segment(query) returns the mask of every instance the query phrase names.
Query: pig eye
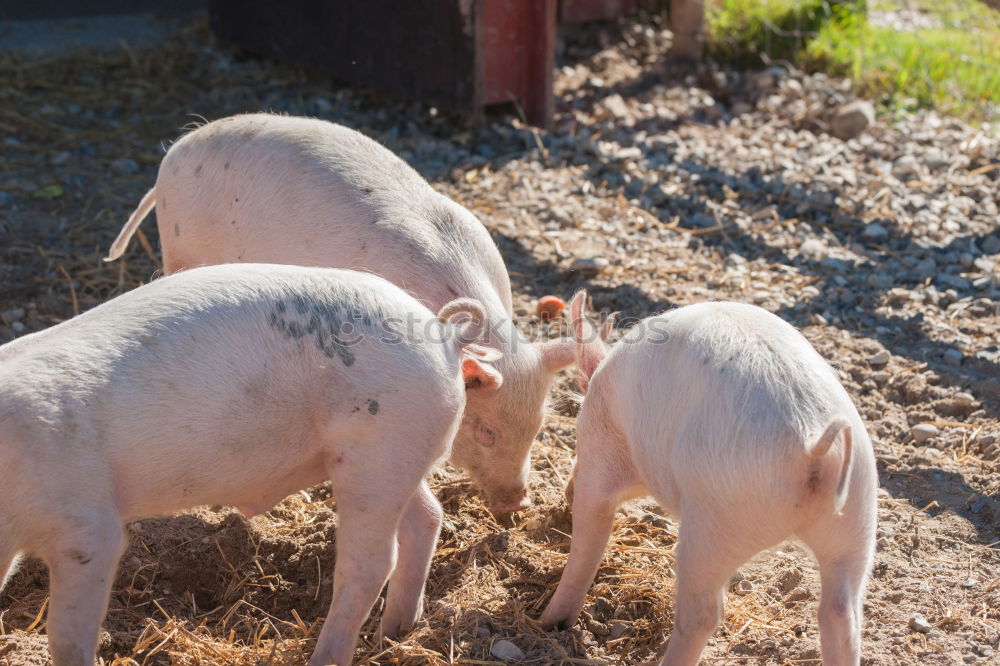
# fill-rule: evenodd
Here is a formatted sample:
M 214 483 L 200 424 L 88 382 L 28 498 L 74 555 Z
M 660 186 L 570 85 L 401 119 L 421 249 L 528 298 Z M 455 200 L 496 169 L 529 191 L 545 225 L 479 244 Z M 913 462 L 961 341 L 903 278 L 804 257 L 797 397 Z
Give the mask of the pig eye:
M 495 444 L 496 436 L 496 432 L 491 428 L 481 423 L 479 423 L 477 429 L 476 434 L 480 444 L 487 446 L 492 446 Z

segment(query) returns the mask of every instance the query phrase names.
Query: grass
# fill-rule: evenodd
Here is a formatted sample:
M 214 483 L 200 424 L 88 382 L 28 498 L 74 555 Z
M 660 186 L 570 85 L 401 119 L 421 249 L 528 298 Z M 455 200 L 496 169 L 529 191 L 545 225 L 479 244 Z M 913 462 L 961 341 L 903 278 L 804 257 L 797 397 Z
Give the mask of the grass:
M 1000 13 L 975 0 L 876 0 L 835 3 L 828 0 L 714 0 L 708 9 L 709 51 L 715 57 L 730 61 L 789 60 L 807 69 L 852 77 L 860 94 L 880 99 L 892 108 L 930 107 L 977 121 L 1000 120 Z M 874 19 L 902 9 L 923 19 L 918 27 L 897 29 Z

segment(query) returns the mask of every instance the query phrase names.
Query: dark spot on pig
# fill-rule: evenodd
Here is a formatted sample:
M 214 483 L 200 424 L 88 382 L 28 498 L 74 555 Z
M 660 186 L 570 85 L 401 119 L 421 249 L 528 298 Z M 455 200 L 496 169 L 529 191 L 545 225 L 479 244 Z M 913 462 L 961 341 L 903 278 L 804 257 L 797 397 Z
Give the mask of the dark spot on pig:
M 224 169 L 226 169 L 228 170 L 230 166 L 230 162 L 228 161 L 224 163 Z
M 458 297 L 458 293 L 451 284 L 446 284 L 445 286 L 450 298 L 454 299 Z
M 335 460 L 336 463 L 338 464 L 343 463 L 344 458 L 343 457 L 342 455 L 338 455 Z
M 175 224 L 174 226 L 175 236 L 179 237 L 180 235 L 179 224 Z
M 360 187 L 360 191 L 365 195 L 369 195 L 373 193 L 373 188 L 368 186 Z
M 373 415 L 377 414 L 379 409 L 379 405 L 377 401 L 373 399 L 368 399 L 368 412 Z
M 341 336 L 342 322 L 352 320 L 352 324 L 360 320 L 370 327 L 372 317 L 357 312 L 351 313 L 344 306 L 309 301 L 299 294 L 293 298 L 294 314 L 283 301 L 277 301 L 273 309 L 268 315 L 268 322 L 289 339 L 299 340 L 307 336 L 314 335 L 316 345 L 328 358 L 339 358 L 345 366 L 353 365 L 356 359 L 345 340 Z
M 195 176 L 199 176 L 201 174 L 203 167 L 203 165 L 198 165 L 195 170 L 194 173 Z
M 237 203 L 239 202 L 239 198 L 237 196 L 235 199 L 236 204 Z
M 816 494 L 818 491 L 821 484 L 821 478 L 820 469 L 818 464 L 813 464 L 810 469 L 808 478 L 806 483 L 809 494 Z
M 231 224 L 234 225 L 238 222 L 235 219 L 231 221 Z
M 93 559 L 85 553 L 75 550 L 71 550 L 66 554 L 81 565 L 84 565 L 90 562 Z

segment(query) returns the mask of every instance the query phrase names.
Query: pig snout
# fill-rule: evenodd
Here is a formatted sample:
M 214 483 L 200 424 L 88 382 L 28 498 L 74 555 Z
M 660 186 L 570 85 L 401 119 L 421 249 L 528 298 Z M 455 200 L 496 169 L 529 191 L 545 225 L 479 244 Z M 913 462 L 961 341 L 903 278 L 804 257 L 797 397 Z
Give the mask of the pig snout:
M 491 513 L 498 514 L 510 513 L 527 509 L 532 503 L 530 497 L 528 496 L 526 488 L 523 487 L 516 489 L 489 495 Z

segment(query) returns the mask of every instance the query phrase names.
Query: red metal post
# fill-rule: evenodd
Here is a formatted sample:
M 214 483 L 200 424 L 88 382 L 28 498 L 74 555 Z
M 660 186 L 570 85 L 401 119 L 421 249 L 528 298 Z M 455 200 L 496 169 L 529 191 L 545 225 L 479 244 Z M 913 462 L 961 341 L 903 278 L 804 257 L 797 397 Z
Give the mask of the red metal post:
M 554 112 L 553 81 L 556 11 L 556 0 L 484 0 L 484 23 L 485 39 L 483 97 L 484 104 L 516 101 L 521 107 L 528 122 L 547 128 L 551 127 Z

